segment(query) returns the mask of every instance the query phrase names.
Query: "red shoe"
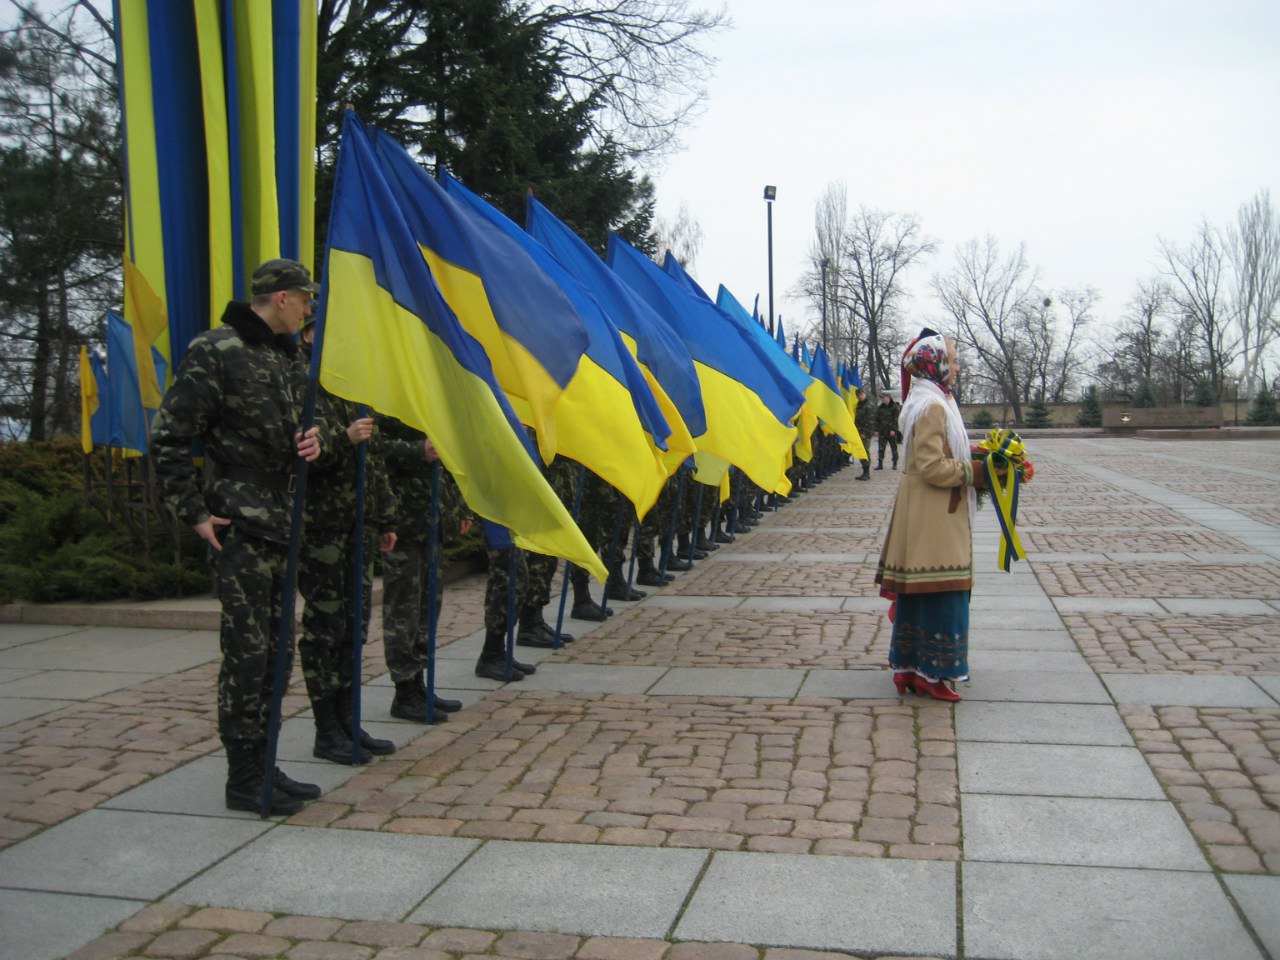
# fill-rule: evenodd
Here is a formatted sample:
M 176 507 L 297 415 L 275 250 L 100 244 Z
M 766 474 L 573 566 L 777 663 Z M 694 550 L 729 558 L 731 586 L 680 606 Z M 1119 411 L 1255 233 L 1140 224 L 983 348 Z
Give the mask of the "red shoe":
M 909 689 L 914 693 L 919 694 L 915 686 L 916 673 L 908 671 L 896 671 L 893 676 L 893 681 L 899 695 L 905 695 Z
M 962 699 L 955 691 L 948 687 L 940 679 L 930 683 L 922 677 L 915 675 L 913 685 L 918 696 L 927 696 L 939 701 L 956 702 Z

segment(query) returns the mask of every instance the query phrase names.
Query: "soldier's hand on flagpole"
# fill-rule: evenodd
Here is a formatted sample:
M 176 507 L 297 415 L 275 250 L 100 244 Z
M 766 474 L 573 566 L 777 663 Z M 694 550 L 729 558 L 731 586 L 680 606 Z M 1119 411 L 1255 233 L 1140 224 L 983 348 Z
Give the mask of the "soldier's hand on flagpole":
M 351 443 L 357 445 L 370 439 L 374 432 L 375 422 L 373 417 L 355 419 L 345 430 Z
M 193 528 L 198 536 L 210 543 L 214 550 L 221 552 L 222 548 L 218 535 L 219 528 L 228 526 L 231 521 L 227 518 L 211 516 L 205 520 L 195 524 Z
M 295 435 L 298 456 L 309 462 L 316 460 L 321 452 L 321 446 L 319 438 L 319 427 L 312 426 L 305 434 L 300 432 Z
M 424 441 L 424 457 L 427 462 L 433 462 L 439 459 L 439 455 L 429 438 Z
M 392 531 L 381 533 L 379 544 L 380 552 L 388 553 L 393 551 L 397 542 L 397 534 Z
M 459 527 L 459 533 L 461 536 L 465 536 L 469 533 L 473 526 L 474 522 L 473 518 L 468 517 L 461 520 Z

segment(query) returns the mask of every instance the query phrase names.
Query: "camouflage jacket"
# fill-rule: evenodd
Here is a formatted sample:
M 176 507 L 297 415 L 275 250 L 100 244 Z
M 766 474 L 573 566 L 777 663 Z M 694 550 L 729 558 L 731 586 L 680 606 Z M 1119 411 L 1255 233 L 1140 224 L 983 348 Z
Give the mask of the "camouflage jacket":
M 876 411 L 870 399 L 858 401 L 855 412 L 855 425 L 860 435 L 866 437 L 874 433 L 876 421 L 875 415 Z
M 425 434 L 391 417 L 380 417 L 375 442 L 379 457 L 385 465 L 387 481 L 395 500 L 394 529 L 401 541 L 421 543 L 428 541 L 430 522 L 432 465 L 424 457 Z M 447 542 L 458 536 L 458 528 L 463 520 L 472 516 L 452 475 L 441 466 L 440 519 L 441 541 Z
M 300 427 L 306 386 L 306 369 L 293 338 L 277 334 L 243 302 L 228 304 L 219 327 L 194 338 L 153 422 L 151 448 L 161 495 L 185 524 L 194 525 L 212 516 L 226 517 L 256 536 L 280 542 L 288 541 L 292 510 L 291 482 L 297 461 L 294 436 Z M 205 482 L 193 459 L 194 445 L 199 442 L 210 467 Z M 330 446 L 328 423 L 317 417 L 323 451 Z
M 888 404 L 881 404 L 876 407 L 876 428 L 879 434 L 889 434 L 898 430 L 898 419 L 900 411 L 900 405 L 891 400 Z

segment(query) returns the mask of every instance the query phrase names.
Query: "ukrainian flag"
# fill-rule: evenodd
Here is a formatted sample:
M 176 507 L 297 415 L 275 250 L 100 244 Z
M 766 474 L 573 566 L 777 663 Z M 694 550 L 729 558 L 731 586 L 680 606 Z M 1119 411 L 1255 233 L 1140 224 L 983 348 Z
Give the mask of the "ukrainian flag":
M 707 414 L 707 433 L 694 438 L 699 448 L 739 468 L 757 485 L 768 491 L 787 492 L 791 486 L 785 475 L 785 462 L 795 436 L 791 422 L 803 403 L 803 392 L 775 378 L 753 340 L 704 296 L 698 296 L 616 235 L 610 235 L 608 262 L 626 283 L 668 321 L 684 343 L 695 361 Z M 721 478 L 707 476 L 713 483 Z
M 100 359 L 96 353 L 91 354 L 83 343 L 80 348 L 79 365 L 82 423 L 81 428 L 81 438 L 82 452 L 90 454 L 95 446 L 109 444 L 109 409 L 100 401 L 105 392 L 106 375 Z
M 646 515 L 668 478 L 693 451 L 692 441 L 681 421 L 676 442 L 682 449 L 667 468 L 668 440 L 675 435 L 644 376 L 618 331 L 592 295 L 533 238 L 504 215 L 444 171 L 439 178 L 449 196 L 511 238 L 568 297 L 590 338 L 573 376 L 555 407 L 557 453 L 584 465 L 631 501 L 640 517 Z
M 818 345 L 814 353 L 810 374 L 813 380 L 813 386 L 805 392 L 812 407 L 824 424 L 827 431 L 839 436 L 843 450 L 858 459 L 866 459 L 866 451 L 847 406 L 842 397 L 840 387 L 832 370 L 827 356 L 822 346 Z
M 499 228 L 458 203 L 389 136 L 374 131 L 372 144 L 391 190 L 441 292 L 465 330 L 483 345 L 499 383 L 522 421 L 536 430 L 539 452 L 549 465 L 557 451 L 555 406 L 577 371 L 590 339 L 584 324 L 565 292 L 537 266 L 529 254 Z
M 701 388 L 693 361 L 688 350 L 668 324 L 618 277 L 582 239 L 535 198 L 529 197 L 526 211 L 526 229 L 563 266 L 588 289 L 618 329 L 641 367 L 670 425 L 682 421 L 694 440 L 706 431 L 706 423 Z M 673 438 L 670 445 L 673 450 L 679 446 Z
M 436 284 L 420 248 L 412 219 L 405 216 L 362 124 L 349 110 L 345 118 L 329 230 L 323 309 L 318 322 L 320 381 L 333 394 L 371 406 L 427 433 L 471 508 L 487 520 L 510 529 L 517 547 L 566 558 L 604 580 L 603 565 L 541 473 L 524 441 L 525 435 L 494 379 L 492 368 L 480 344 L 464 330 Z
M 114 0 L 125 170 L 124 319 L 134 332 L 136 361 L 145 407 L 157 408 L 165 382 L 155 374 L 150 347 L 155 346 L 167 369 L 175 369 L 191 339 L 218 317 L 229 299 L 247 299 L 247 277 L 261 261 L 283 255 L 310 264 L 314 242 L 314 191 L 316 3 L 304 0 Z

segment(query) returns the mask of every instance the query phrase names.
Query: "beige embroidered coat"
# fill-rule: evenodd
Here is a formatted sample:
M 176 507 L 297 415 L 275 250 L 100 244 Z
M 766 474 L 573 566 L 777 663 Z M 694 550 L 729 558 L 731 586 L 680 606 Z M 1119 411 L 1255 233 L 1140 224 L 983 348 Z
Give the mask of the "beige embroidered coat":
M 911 434 L 888 533 L 874 578 L 885 593 L 908 595 L 972 589 L 973 575 L 968 489 L 974 479 L 968 451 L 951 451 L 946 434 L 946 411 L 937 403 L 929 405 L 918 417 Z

